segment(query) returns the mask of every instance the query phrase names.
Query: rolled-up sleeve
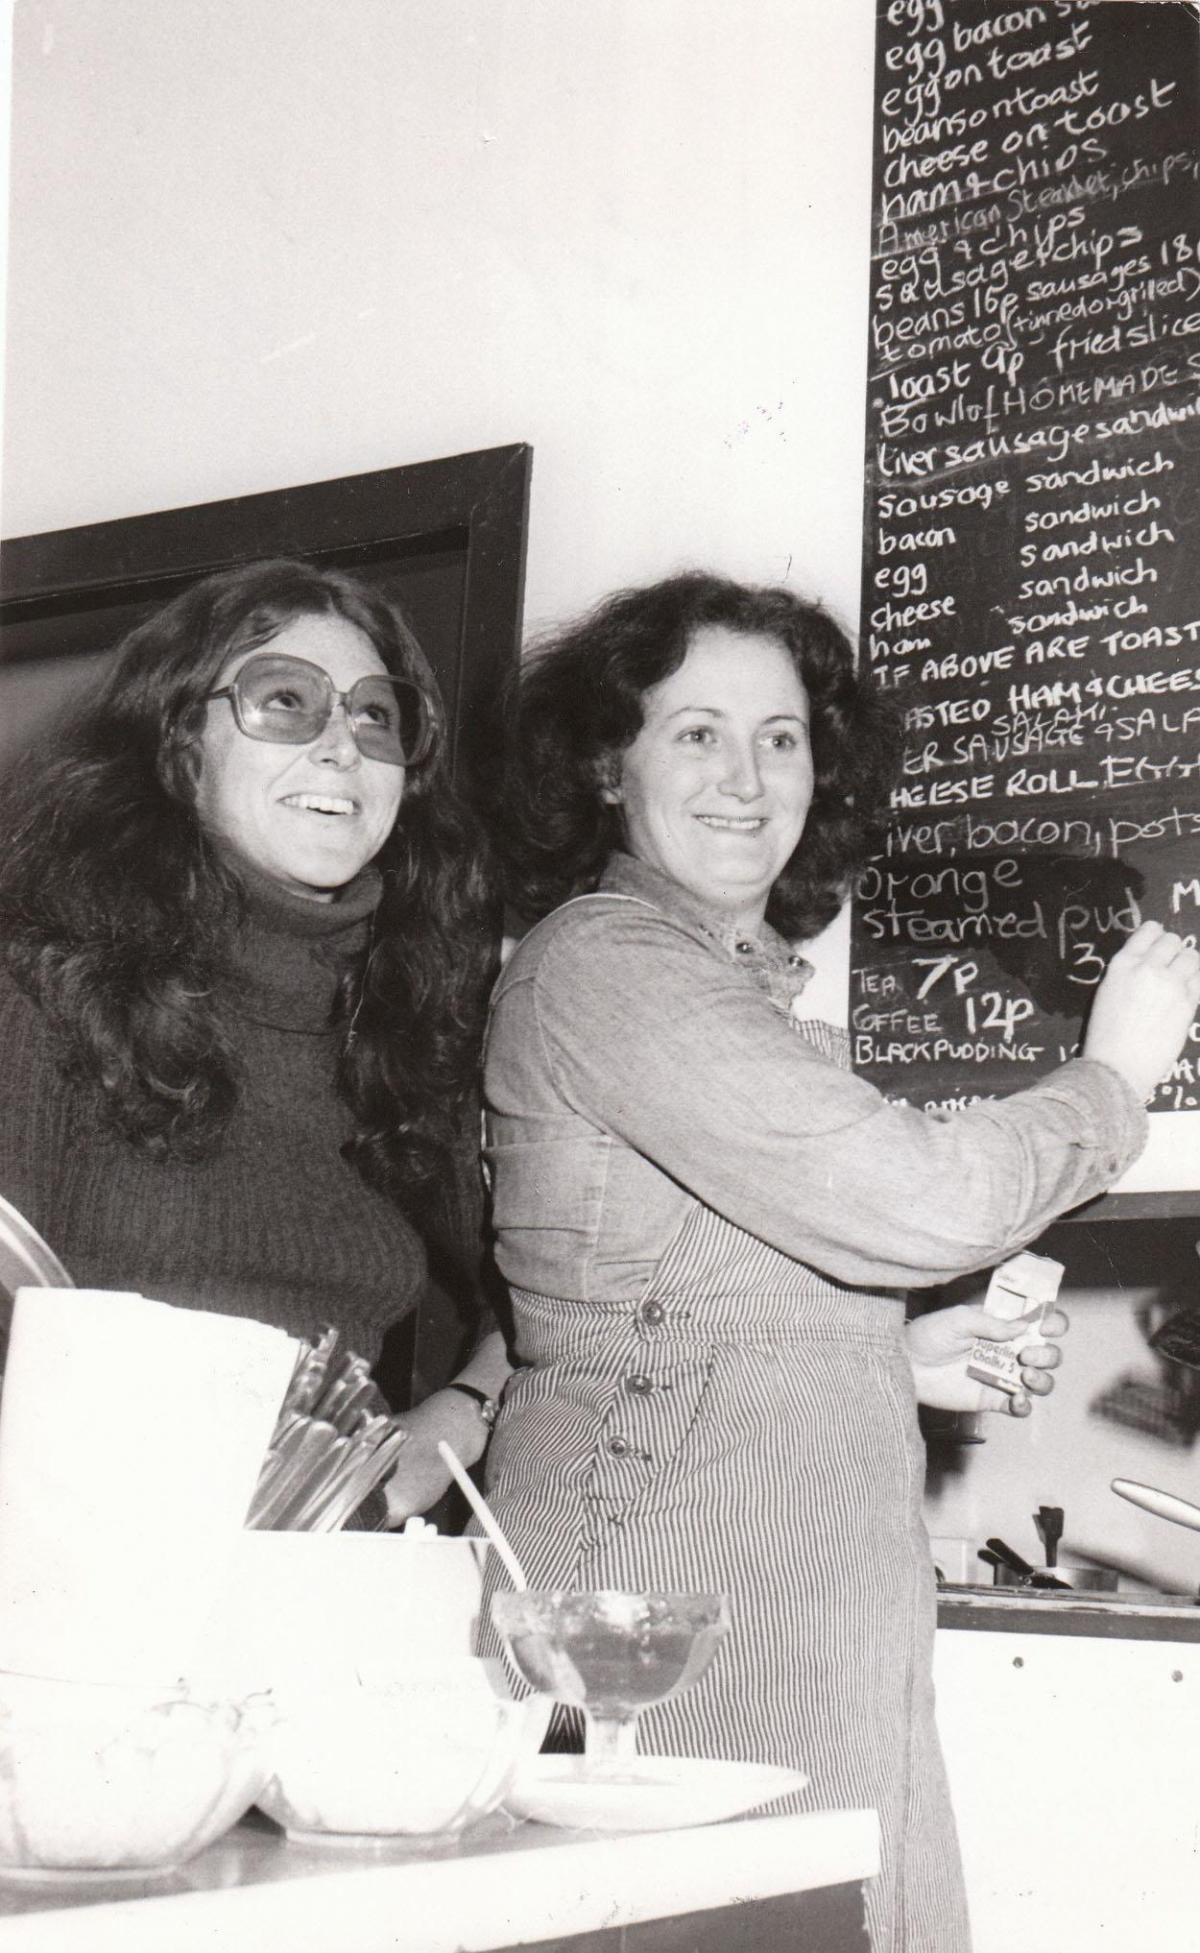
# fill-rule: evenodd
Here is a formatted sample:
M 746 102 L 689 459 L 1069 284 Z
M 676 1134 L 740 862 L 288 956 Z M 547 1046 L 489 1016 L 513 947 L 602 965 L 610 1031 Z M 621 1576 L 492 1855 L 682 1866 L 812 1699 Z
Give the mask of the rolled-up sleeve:
M 1122 1078 L 1101 1063 L 1074 1059 L 1028 1090 L 942 1117 L 887 1101 L 872 1085 L 830 1062 L 772 1006 L 745 973 L 647 905 L 580 910 L 567 927 L 553 931 L 527 967 L 540 1054 L 562 1098 L 575 1112 L 645 1156 L 705 1204 L 780 1251 L 852 1286 L 926 1286 L 993 1264 L 1042 1232 L 1057 1215 L 1104 1190 L 1139 1153 L 1146 1137 L 1146 1113 Z

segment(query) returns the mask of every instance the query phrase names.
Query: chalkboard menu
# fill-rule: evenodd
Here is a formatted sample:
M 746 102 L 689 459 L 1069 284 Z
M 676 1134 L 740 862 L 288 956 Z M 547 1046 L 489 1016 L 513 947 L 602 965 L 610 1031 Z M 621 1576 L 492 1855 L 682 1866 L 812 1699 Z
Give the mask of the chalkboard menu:
M 881 0 L 878 16 L 862 655 L 904 714 L 905 756 L 886 844 L 864 873 L 853 906 L 850 1014 L 856 1067 L 892 1096 L 948 1107 L 1026 1086 L 1075 1051 L 1091 994 L 1113 950 L 1143 916 L 1194 936 L 1200 926 L 1200 22 L 1192 5 L 1069 1 L 1009 7 L 987 0 Z M 1200 1034 L 1152 1109 L 1200 1109 Z

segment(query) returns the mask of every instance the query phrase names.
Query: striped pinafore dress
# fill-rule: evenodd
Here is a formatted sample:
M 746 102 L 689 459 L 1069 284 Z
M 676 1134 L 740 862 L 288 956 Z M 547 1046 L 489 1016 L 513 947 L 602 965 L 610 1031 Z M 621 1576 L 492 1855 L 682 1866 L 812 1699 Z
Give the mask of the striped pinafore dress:
M 931 1667 L 936 1594 L 921 1510 L 924 1465 L 899 1299 L 837 1285 L 751 1236 L 681 1191 L 687 1211 L 640 1297 L 615 1303 L 512 1291 L 519 1369 L 509 1383 L 488 1460 L 488 1494 L 534 1588 L 718 1591 L 729 1594 L 734 1627 L 706 1675 L 691 1690 L 643 1715 L 639 1742 L 646 1753 L 737 1758 L 795 1766 L 808 1774 L 809 1786 L 780 1809 L 874 1808 L 882 1823 L 883 1873 L 867 1887 L 873 1953 L 967 1953 L 970 1941 L 952 1817 L 934 1724 Z M 845 1063 L 845 1033 L 809 1021 L 796 1026 L 828 1055 Z

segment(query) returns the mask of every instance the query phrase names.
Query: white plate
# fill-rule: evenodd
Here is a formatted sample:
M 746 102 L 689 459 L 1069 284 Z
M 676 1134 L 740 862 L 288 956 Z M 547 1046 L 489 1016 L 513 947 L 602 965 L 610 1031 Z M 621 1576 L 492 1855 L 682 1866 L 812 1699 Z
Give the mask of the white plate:
M 722 1760 L 646 1756 L 633 1759 L 627 1776 L 618 1781 L 595 1777 L 585 1758 L 572 1755 L 538 1756 L 520 1771 L 504 1802 L 512 1814 L 550 1825 L 606 1831 L 637 1831 L 686 1827 L 730 1819 L 806 1787 L 808 1777 L 785 1767 Z

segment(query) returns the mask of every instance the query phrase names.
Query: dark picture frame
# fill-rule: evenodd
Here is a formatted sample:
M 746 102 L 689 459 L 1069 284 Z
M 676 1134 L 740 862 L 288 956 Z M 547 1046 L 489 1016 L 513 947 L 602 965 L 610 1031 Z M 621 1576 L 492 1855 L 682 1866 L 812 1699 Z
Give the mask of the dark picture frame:
M 435 668 L 450 719 L 451 763 L 458 777 L 484 762 L 496 742 L 495 696 L 519 655 L 532 455 L 527 444 L 514 444 L 324 481 L 11 539 L 0 544 L 0 643 L 6 744 L 10 752 L 41 731 L 104 666 L 107 652 L 135 621 L 202 574 L 264 556 L 293 556 L 367 576 L 399 602 Z

